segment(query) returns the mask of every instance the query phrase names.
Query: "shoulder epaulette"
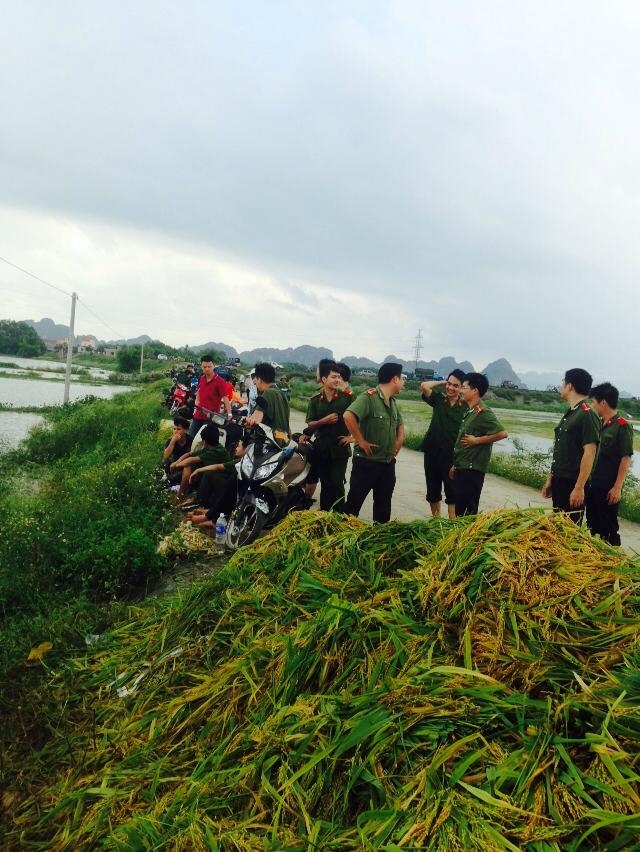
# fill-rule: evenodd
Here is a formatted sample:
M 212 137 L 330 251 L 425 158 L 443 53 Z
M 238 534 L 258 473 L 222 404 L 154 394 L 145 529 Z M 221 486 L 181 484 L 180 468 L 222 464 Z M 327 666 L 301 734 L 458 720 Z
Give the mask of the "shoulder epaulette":
M 617 423 L 621 426 L 629 425 L 628 424 L 628 422 L 624 417 L 620 416 L 617 419 Z
M 591 410 L 590 406 L 585 402 L 583 401 L 581 404 L 582 410 L 586 412 Z
M 371 388 L 366 391 L 367 395 L 371 396 L 376 394 L 376 388 Z
M 350 396 L 354 394 L 353 393 L 351 389 L 343 389 L 342 393 L 346 396 Z
M 479 403 L 474 409 L 475 412 L 477 413 L 481 413 L 483 410 L 482 406 Z
M 317 393 L 312 395 L 310 399 L 316 399 L 321 397 L 322 395 L 322 391 L 320 391 Z

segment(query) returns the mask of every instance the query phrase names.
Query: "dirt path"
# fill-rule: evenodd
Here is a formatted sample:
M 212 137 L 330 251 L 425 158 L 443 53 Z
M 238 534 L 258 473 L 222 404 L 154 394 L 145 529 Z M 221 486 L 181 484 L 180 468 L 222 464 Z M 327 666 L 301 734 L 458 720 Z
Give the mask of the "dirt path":
M 404 521 L 429 517 L 429 512 L 425 497 L 425 486 L 422 453 L 404 448 L 398 456 L 397 465 L 397 481 L 392 504 L 392 517 Z M 543 499 L 537 490 L 491 474 L 487 474 L 481 498 L 480 510 L 504 508 L 550 507 L 550 500 Z M 620 520 L 620 531 L 624 549 L 631 553 L 640 553 L 640 525 L 624 520 Z M 291 410 L 291 425 L 294 430 L 301 430 L 304 425 L 304 416 L 300 412 Z M 364 503 L 361 518 L 372 520 L 372 501 L 370 495 Z M 349 469 L 347 475 L 347 483 L 349 476 Z

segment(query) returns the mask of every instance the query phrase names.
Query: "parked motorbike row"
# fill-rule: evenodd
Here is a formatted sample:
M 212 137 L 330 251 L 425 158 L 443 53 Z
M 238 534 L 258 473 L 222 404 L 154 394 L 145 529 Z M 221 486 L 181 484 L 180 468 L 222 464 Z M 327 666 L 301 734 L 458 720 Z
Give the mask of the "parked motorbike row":
M 173 377 L 172 385 L 165 397 L 164 403 L 169 410 L 171 416 L 181 416 L 191 420 L 193 415 L 197 388 L 197 377 L 194 376 L 188 384 L 178 381 L 177 377 Z
M 230 419 L 224 415 L 199 409 L 208 416 L 207 422 L 217 425 L 221 441 L 232 456 L 239 440 L 246 449 L 236 465 L 237 475 L 237 494 L 235 506 L 230 516 L 226 533 L 226 545 L 231 551 L 255 541 L 263 530 L 273 527 L 291 512 L 309 508 L 314 501 L 306 495 L 304 486 L 310 471 L 313 445 L 307 442 L 299 443 L 274 431 L 263 423 L 259 423 L 250 428 L 245 426 L 246 408 L 236 406 Z

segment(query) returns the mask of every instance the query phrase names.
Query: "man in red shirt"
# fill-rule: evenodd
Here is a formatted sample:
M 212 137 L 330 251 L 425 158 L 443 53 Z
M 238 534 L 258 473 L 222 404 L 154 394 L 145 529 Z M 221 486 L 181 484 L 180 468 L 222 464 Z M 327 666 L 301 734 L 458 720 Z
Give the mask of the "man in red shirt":
M 231 384 L 227 382 L 215 373 L 215 366 L 211 355 L 203 354 L 201 358 L 201 376 L 199 380 L 195 403 L 194 416 L 189 431 L 190 436 L 195 436 L 199 430 L 207 421 L 207 412 L 201 409 L 205 409 L 209 412 L 219 413 L 222 403 L 228 416 L 231 414 L 231 404 L 230 399 L 234 389 Z

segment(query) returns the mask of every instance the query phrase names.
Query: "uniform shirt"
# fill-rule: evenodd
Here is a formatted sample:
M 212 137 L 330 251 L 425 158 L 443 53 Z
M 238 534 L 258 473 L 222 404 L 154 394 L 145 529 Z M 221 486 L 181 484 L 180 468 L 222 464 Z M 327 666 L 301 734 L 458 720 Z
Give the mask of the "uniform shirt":
M 390 462 L 394 458 L 394 454 L 398 427 L 402 425 L 402 418 L 395 399 L 391 397 L 388 405 L 380 388 L 375 387 L 361 394 L 350 404 L 347 410 L 355 415 L 359 422 L 359 428 L 365 440 L 377 445 L 373 447 L 371 456 L 367 456 L 357 444 L 354 449 L 354 458 L 367 458 L 373 461 L 384 462 Z
M 260 411 L 264 414 L 263 423 L 275 430 L 281 431 L 289 435 L 290 433 L 289 418 L 289 404 L 287 398 L 278 388 L 271 386 L 256 397 L 256 410 Z
M 598 458 L 593 470 L 591 482 L 592 486 L 608 490 L 613 487 L 617 476 L 620 462 L 623 457 L 633 455 L 633 429 L 630 423 L 622 417 L 614 416 L 603 423 L 600 435 L 600 444 Z
M 339 418 L 337 422 L 319 427 L 313 431 L 315 438 L 315 451 L 320 455 L 333 458 L 348 458 L 351 453 L 349 445 L 339 445 L 339 438 L 350 435 L 342 416 L 354 399 L 351 390 L 335 391 L 329 390 L 330 399 L 323 390 L 311 397 L 307 410 L 306 422 L 317 421 L 332 413 L 337 413 Z
M 421 445 L 421 449 L 426 452 L 443 456 L 447 459 L 451 459 L 462 419 L 468 407 L 459 397 L 451 406 L 447 396 L 441 389 L 437 388 L 432 390 L 429 397 L 422 397 L 425 402 L 433 408 L 432 418 L 429 427 Z
M 193 454 L 199 458 L 203 466 L 220 463 L 223 464 L 229 461 L 231 458 L 225 447 L 219 445 L 217 446 L 201 446 L 198 450 L 194 450 Z
M 555 435 L 551 471 L 552 476 L 567 479 L 577 479 L 584 450 L 584 445 L 592 443 L 598 444 L 600 440 L 600 420 L 588 404 L 583 400 L 567 410 L 555 429 Z
M 454 448 L 453 463 L 457 469 L 471 469 L 486 472 L 492 452 L 492 443 L 466 447 L 462 446 L 461 441 L 465 434 L 480 437 L 504 431 L 504 428 L 498 420 L 492 410 L 479 403 L 464 412 Z
M 207 381 L 205 376 L 201 376 L 198 383 L 198 404 L 215 413 L 219 413 L 223 397 L 231 398 L 233 391 L 233 386 L 214 373 L 211 380 Z M 195 407 L 194 414 L 194 420 L 203 421 L 207 419 L 207 415 L 199 409 Z

